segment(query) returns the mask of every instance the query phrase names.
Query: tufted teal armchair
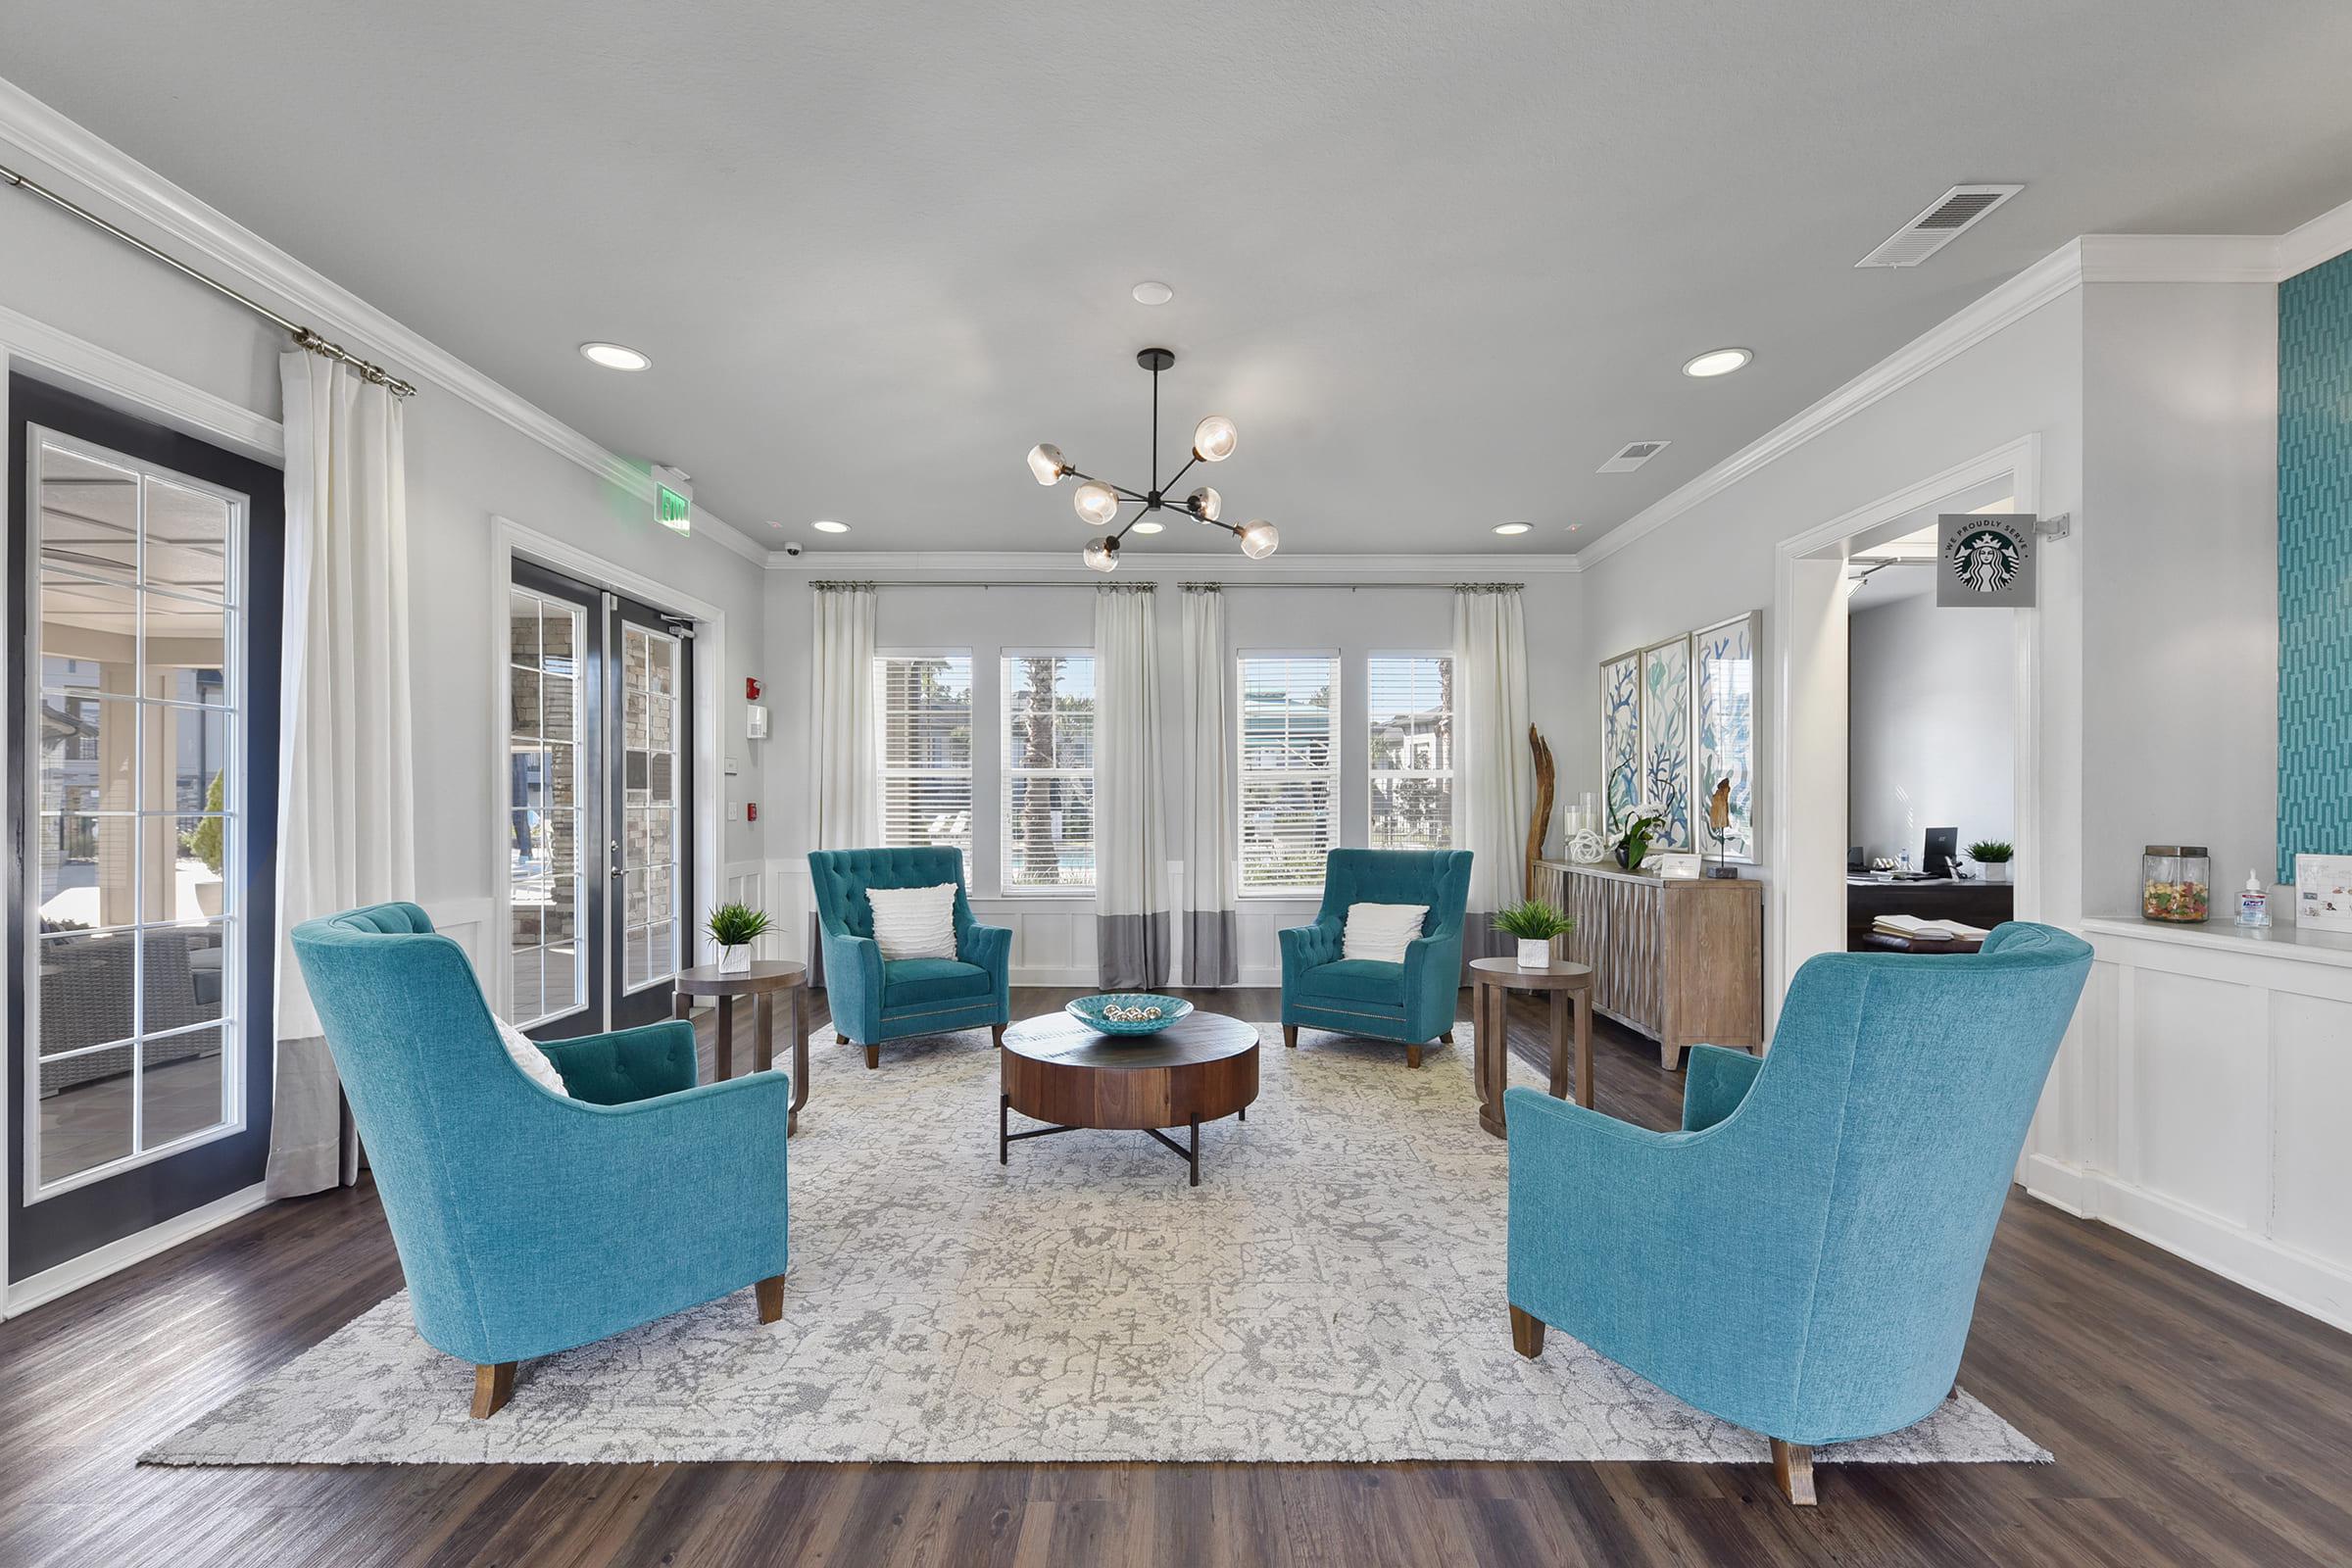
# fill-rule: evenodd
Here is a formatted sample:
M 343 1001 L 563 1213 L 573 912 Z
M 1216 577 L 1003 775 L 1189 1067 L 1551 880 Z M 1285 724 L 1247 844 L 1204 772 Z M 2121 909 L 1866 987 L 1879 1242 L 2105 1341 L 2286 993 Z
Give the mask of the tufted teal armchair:
M 1682 1132 L 1657 1134 L 1520 1087 L 1504 1095 L 1509 1143 L 1508 1293 L 1514 1345 L 1533 1358 L 1550 1324 L 1703 1410 L 1770 1437 L 1780 1483 L 1792 1502 L 1812 1502 L 1811 1446 L 1899 1431 L 1935 1411 L 1953 1389 L 1982 1272 L 2033 1114 L 2091 966 L 2088 945 L 2050 926 L 2005 923 L 1972 956 L 1827 955 L 1808 959 L 1791 984 L 1767 1056 L 1699 1046 L 1689 1063 Z
M 1423 1044 L 1434 1037 L 1449 1045 L 1461 980 L 1462 930 L 1472 856 L 1468 851 L 1385 851 L 1336 848 L 1327 855 L 1323 901 L 1314 925 L 1280 931 L 1283 974 L 1282 1023 L 1286 1047 L 1296 1047 L 1300 1026 L 1405 1043 L 1408 1067 L 1419 1067 Z M 1422 934 L 1409 944 L 1402 963 L 1342 957 L 1347 909 L 1355 903 L 1427 905 Z
M 950 846 L 811 852 L 808 857 L 821 936 L 827 1002 L 839 1042 L 862 1045 L 867 1068 L 877 1068 L 884 1041 L 989 1025 L 999 1046 L 1009 1019 L 1009 929 L 977 924 L 963 883 L 961 852 Z M 872 936 L 872 912 L 866 889 L 936 886 L 956 883 L 954 912 L 957 956 L 884 960 Z
M 516 1361 L 571 1348 L 756 1284 L 760 1322 L 779 1320 L 787 1260 L 786 1136 L 791 1087 L 780 1071 L 700 1086 L 692 1024 L 669 1022 L 544 1046 L 572 1098 L 555 1095 L 526 1077 L 503 1048 L 466 956 L 413 904 L 385 904 L 297 924 L 290 940 L 338 1069 L 401 1259 L 418 1334 L 437 1349 L 477 1364 L 473 1415 L 486 1418 L 508 1400 Z

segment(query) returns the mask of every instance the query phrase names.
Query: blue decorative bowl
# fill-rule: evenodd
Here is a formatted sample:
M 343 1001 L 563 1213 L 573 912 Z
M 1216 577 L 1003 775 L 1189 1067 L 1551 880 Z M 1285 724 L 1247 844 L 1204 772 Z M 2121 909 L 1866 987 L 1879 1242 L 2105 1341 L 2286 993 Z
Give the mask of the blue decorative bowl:
M 1099 995 L 1073 1001 L 1065 1004 L 1066 1013 L 1105 1035 L 1147 1035 L 1160 1031 L 1194 1011 L 1191 1002 L 1152 994 L 1118 993 Z M 1119 1013 L 1139 1013 L 1157 1007 L 1159 1015 L 1152 1018 L 1113 1016 L 1113 1008 Z

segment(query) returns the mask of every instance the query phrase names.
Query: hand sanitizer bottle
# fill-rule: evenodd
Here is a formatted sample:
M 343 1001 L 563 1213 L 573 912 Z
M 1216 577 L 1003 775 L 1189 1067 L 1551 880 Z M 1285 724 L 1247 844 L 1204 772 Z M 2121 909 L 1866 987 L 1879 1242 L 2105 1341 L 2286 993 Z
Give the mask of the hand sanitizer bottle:
M 2256 870 L 2250 869 L 2246 885 L 2239 895 L 2236 924 L 2242 927 L 2258 928 L 2271 926 L 2272 919 L 2268 906 L 2268 896 Z

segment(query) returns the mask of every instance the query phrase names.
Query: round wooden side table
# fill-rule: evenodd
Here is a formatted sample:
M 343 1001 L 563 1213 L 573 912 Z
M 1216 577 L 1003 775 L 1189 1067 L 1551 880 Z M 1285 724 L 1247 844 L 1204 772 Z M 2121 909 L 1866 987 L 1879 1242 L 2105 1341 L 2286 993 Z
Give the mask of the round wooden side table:
M 1568 1099 L 1569 1014 L 1574 1011 L 1575 1102 L 1590 1108 L 1593 1102 L 1593 1071 L 1591 1020 L 1593 973 L 1590 965 L 1555 959 L 1544 969 L 1523 968 L 1508 956 L 1473 959 L 1474 1074 L 1480 1098 L 1479 1124 L 1494 1137 L 1506 1136 L 1503 1096 L 1508 1080 L 1507 1019 L 1509 995 L 1516 990 L 1550 995 L 1549 1093 L 1556 1098 Z
M 1009 1143 L 1082 1129 L 1142 1131 L 1188 1161 L 1191 1186 L 1199 1186 L 1200 1123 L 1233 1114 L 1243 1119 L 1258 1089 L 1259 1038 L 1253 1026 L 1232 1017 L 1196 1011 L 1155 1034 L 1124 1037 L 1105 1035 L 1064 1012 L 1024 1019 L 1010 1026 L 1003 1040 L 999 1162 L 1007 1163 Z M 1008 1128 L 1010 1111 L 1055 1124 L 1015 1133 Z M 1179 1145 L 1160 1128 L 1189 1128 L 1189 1145 Z
M 807 1006 L 807 971 L 802 963 L 784 960 L 755 960 L 747 970 L 723 973 L 713 965 L 681 969 L 674 978 L 673 1017 L 689 1018 L 695 998 L 715 998 L 716 1014 L 714 1081 L 732 1076 L 734 998 L 749 994 L 755 1005 L 754 1070 L 767 1070 L 774 1062 L 774 1002 L 778 993 L 790 992 L 793 1023 L 792 1093 L 787 1134 L 797 1133 L 797 1116 L 809 1095 L 809 1062 Z

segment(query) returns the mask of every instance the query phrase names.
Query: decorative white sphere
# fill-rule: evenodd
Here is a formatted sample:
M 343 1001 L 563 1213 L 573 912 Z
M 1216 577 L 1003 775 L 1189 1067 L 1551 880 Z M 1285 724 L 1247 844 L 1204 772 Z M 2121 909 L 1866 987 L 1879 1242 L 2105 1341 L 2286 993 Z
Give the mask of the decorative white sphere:
M 1577 831 L 1570 837 L 1568 846 L 1571 858 L 1577 863 L 1586 864 L 1597 863 L 1605 857 L 1606 845 L 1600 834 L 1588 828 Z

